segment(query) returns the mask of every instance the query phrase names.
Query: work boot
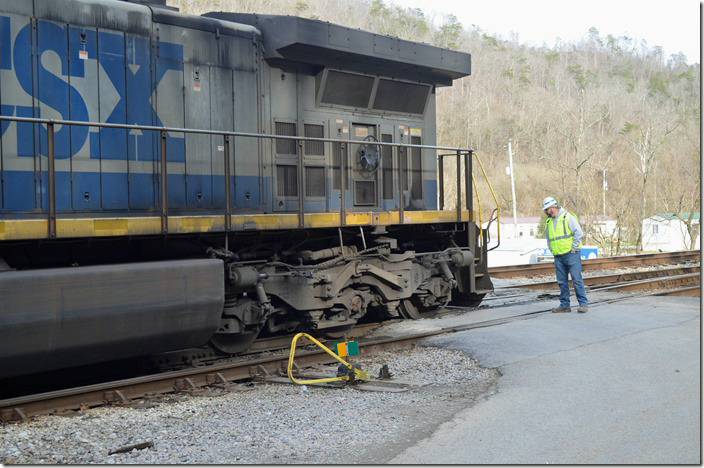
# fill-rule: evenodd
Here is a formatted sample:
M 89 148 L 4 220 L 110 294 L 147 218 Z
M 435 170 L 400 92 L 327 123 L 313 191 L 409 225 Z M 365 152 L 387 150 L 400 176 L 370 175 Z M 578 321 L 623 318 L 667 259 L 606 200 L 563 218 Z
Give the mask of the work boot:
M 553 308 L 552 311 L 554 313 L 567 313 L 571 312 L 571 309 L 568 307 L 556 307 L 558 308 Z
M 578 313 L 586 313 L 588 310 L 588 306 L 579 306 L 578 309 Z

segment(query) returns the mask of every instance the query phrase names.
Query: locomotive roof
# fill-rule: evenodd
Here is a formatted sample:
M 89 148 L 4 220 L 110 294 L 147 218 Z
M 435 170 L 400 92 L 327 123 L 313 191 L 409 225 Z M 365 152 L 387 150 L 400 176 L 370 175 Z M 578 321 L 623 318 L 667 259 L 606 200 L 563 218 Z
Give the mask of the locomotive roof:
M 164 5 L 162 0 L 50 0 L 0 0 L 0 10 L 6 13 L 33 16 L 41 19 L 74 25 L 124 31 L 129 33 L 148 36 L 152 33 L 152 23 L 160 23 L 205 31 L 217 34 L 250 38 L 262 34 L 256 28 L 244 23 L 237 23 L 181 13 L 177 9 Z
M 322 21 L 289 16 L 249 14 L 222 12 L 210 12 L 203 16 L 254 26 L 262 32 L 265 50 L 264 56 L 271 65 L 281 67 L 300 66 L 337 67 L 361 72 L 419 81 L 437 85 L 451 85 L 453 80 L 469 75 L 471 71 L 471 58 L 470 54 L 350 28 Z

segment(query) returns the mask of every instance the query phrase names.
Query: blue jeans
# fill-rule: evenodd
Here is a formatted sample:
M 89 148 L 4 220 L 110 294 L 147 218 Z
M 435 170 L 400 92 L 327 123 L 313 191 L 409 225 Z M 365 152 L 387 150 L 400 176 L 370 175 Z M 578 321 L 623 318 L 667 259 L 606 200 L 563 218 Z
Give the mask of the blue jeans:
M 582 266 L 580 252 L 570 253 L 554 256 L 557 282 L 560 289 L 560 306 L 566 308 L 570 307 L 570 291 L 568 279 L 568 273 L 571 276 L 576 296 L 580 306 L 588 306 L 588 301 L 585 292 L 584 283 L 582 277 Z

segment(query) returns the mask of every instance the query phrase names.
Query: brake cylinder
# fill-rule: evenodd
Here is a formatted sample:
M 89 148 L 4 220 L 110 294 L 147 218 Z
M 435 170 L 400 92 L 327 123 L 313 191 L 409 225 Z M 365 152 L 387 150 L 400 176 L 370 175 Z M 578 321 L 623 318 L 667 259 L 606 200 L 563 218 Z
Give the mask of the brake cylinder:
M 451 259 L 454 265 L 458 267 L 462 267 L 471 265 L 474 261 L 474 257 L 471 251 L 467 250 L 455 251 L 451 256 Z
M 261 276 L 258 270 L 249 266 L 242 266 L 238 267 L 231 267 L 230 272 L 230 278 L 234 286 L 242 288 L 251 286 L 257 284 L 260 280 Z

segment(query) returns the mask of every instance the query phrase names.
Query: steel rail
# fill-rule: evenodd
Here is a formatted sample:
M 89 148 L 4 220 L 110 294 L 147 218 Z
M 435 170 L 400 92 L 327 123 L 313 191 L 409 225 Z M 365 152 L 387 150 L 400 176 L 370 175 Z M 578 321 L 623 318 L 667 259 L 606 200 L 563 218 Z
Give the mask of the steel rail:
M 694 266 L 690 267 L 679 267 L 664 269 L 605 275 L 587 277 L 583 277 L 584 284 L 587 286 L 592 286 L 592 290 L 599 287 L 613 286 L 619 283 L 625 284 L 629 282 L 674 276 L 700 272 L 700 266 Z M 544 290 L 557 288 L 557 281 L 542 281 L 540 282 L 506 286 L 498 289 Z M 571 278 L 569 282 L 572 287 Z
M 229 357 L 215 354 L 202 347 L 161 353 L 150 356 L 155 365 L 155 369 L 165 372 L 180 370 L 186 367 L 192 367 L 208 365 L 221 362 L 225 359 L 232 359 L 233 355 Z M 277 352 L 289 348 L 291 341 L 295 334 L 261 338 L 256 339 L 246 350 L 239 353 L 234 357 L 247 359 L 254 355 L 269 352 Z M 348 341 L 361 337 L 384 324 L 397 322 L 403 319 L 390 319 L 383 322 L 374 322 L 357 324 L 345 335 Z M 303 337 L 301 341 L 303 345 L 314 344 Z M 340 340 L 324 340 L 330 342 Z
M 0 400 L 0 421 L 17 421 L 44 414 L 101 406 L 108 404 L 125 404 L 132 400 L 162 394 L 177 392 L 192 392 L 206 386 L 223 386 L 238 380 L 249 379 L 258 375 L 266 375 L 285 369 L 290 357 L 283 355 L 218 364 L 92 385 Z M 382 350 L 407 348 L 420 339 L 438 334 L 451 332 L 449 330 L 440 330 L 432 332 L 402 337 L 373 340 L 359 345 L 368 352 L 376 352 Z M 335 360 L 322 350 L 313 351 L 302 351 L 296 354 L 297 365 L 331 364 Z
M 630 281 L 618 284 L 602 286 L 591 289 L 594 291 L 627 291 L 650 290 L 658 290 L 700 285 L 701 273 L 690 273 L 671 276 L 652 278 L 641 280 Z
M 583 271 L 616 268 L 627 266 L 636 266 L 680 263 L 690 261 L 700 261 L 701 254 L 699 250 L 693 251 L 684 251 L 649 254 L 630 255 L 615 257 L 606 257 L 594 259 L 583 260 L 582 265 Z M 554 274 L 554 263 L 546 263 L 491 267 L 489 269 L 489 276 L 496 278 L 507 278 L 523 276 L 543 275 Z
M 701 297 L 701 285 L 699 286 L 695 286 L 680 288 L 672 290 L 662 291 L 651 294 L 654 296 L 671 296 L 694 297 Z
M 255 341 L 246 351 L 241 354 L 245 355 L 252 354 L 268 351 L 273 351 L 283 349 L 289 346 L 294 335 L 292 334 L 287 336 L 262 338 Z M 383 325 L 379 322 L 372 323 L 358 324 L 353 327 L 347 335 L 347 340 L 354 338 L 360 337 L 378 327 Z M 384 321 L 383 324 L 391 323 L 395 321 L 401 321 L 398 319 Z M 306 344 L 305 338 L 301 338 L 303 344 Z

